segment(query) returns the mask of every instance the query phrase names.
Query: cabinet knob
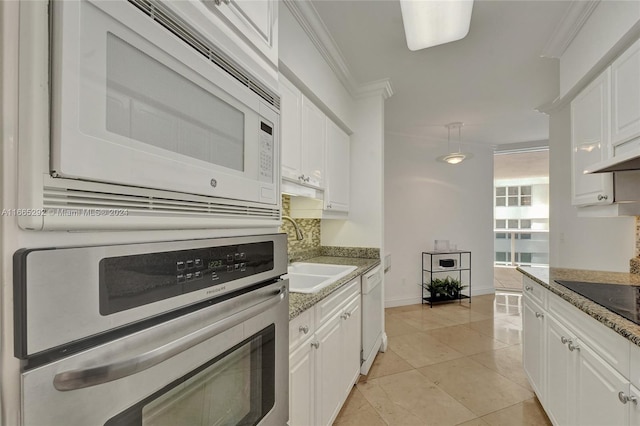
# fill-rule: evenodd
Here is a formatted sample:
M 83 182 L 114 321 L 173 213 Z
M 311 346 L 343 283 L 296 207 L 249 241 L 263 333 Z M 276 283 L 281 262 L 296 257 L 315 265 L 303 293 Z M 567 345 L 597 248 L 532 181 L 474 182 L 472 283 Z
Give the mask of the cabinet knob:
M 536 319 L 537 318 L 543 318 L 544 316 L 544 314 L 539 312 L 535 312 Z
M 633 402 L 632 403 L 637 405 L 637 399 L 635 396 L 631 395 L 627 395 L 623 392 L 622 391 L 618 393 L 618 397 L 621 403 L 626 404 L 629 402 Z
M 531 286 L 525 286 L 525 290 L 530 291 L 534 290 L 533 289 L 533 287 Z
M 351 317 L 351 313 L 350 312 L 346 312 L 341 315 L 341 318 L 345 320 Z
M 608 199 L 608 195 L 605 195 L 599 194 L 597 198 L 599 201 L 606 200 Z
M 221 2 L 221 0 L 214 0 L 214 2 L 216 6 L 220 6 Z
M 327 206 L 328 209 L 331 209 L 332 207 L 331 203 L 330 205 L 329 203 Z
M 223 0 L 224 3 L 228 5 L 230 4 L 230 0 Z
M 574 350 L 579 351 L 580 349 L 579 345 L 574 345 L 572 341 L 570 341 L 569 340 L 568 345 L 569 350 L 573 352 Z
M 316 341 L 315 342 L 311 342 L 311 346 L 315 348 L 316 349 L 318 349 L 320 345 L 320 342 Z
M 309 326 L 307 325 L 303 325 L 305 326 L 300 326 L 299 328 L 299 332 L 301 332 L 305 334 L 307 334 L 309 331 Z
M 298 176 L 298 180 L 303 181 L 304 181 L 305 177 L 303 173 L 302 175 Z M 221 0 L 216 0 L 219 1 Z
M 569 342 L 570 340 L 563 336 L 561 336 L 561 340 L 560 338 L 562 344 L 565 344 Z

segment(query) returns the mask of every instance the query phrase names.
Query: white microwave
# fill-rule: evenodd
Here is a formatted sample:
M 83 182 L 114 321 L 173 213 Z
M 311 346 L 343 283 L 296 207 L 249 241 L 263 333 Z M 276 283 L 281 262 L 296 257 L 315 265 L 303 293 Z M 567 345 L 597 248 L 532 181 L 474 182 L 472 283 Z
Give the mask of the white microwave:
M 24 5 L 25 14 L 21 13 L 21 26 L 29 36 L 20 41 L 21 71 L 31 78 L 20 88 L 22 97 L 32 103 L 28 112 L 21 107 L 20 114 L 28 114 L 32 126 L 49 130 L 37 138 L 38 129 L 23 129 L 21 136 L 21 162 L 30 164 L 24 173 L 21 207 L 28 206 L 42 214 L 20 215 L 21 227 L 28 229 L 172 228 L 277 226 L 280 216 L 279 96 L 227 56 L 206 33 L 206 29 L 193 25 L 189 17 L 173 9 L 172 3 L 145 0 L 113 1 L 52 1 L 49 9 L 40 5 Z M 38 161 L 39 141 L 45 138 L 49 155 L 45 161 Z M 44 78 L 50 91 L 39 90 Z M 49 31 L 38 30 L 38 25 L 50 25 Z M 45 51 L 49 61 L 38 59 Z

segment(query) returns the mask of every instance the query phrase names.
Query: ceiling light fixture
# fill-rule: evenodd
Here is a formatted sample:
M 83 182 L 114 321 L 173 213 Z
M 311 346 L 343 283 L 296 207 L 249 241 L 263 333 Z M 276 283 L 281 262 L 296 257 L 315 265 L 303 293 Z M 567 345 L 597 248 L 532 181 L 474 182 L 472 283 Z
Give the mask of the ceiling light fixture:
M 473 5 L 473 0 L 400 0 L 402 14 L 408 48 L 412 51 L 418 50 L 458 40 L 464 38 L 469 31 Z
M 460 163 L 466 159 L 472 158 L 470 157 L 474 156 L 470 153 L 464 153 L 460 151 L 461 145 L 461 129 L 464 124 L 461 122 L 455 122 L 444 125 L 447 129 L 448 133 L 447 138 L 447 146 L 450 153 L 437 158 L 437 161 L 443 162 L 454 165 Z M 450 148 L 451 129 L 458 129 L 458 148 L 457 152 L 452 152 Z

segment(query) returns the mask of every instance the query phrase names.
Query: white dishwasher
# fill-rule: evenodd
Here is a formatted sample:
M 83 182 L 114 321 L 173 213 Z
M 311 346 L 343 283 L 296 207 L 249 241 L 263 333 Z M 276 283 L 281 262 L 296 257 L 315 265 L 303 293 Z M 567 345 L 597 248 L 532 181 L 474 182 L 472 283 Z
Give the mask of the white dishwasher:
M 362 282 L 362 353 L 361 374 L 367 375 L 382 342 L 383 328 L 383 316 L 384 312 L 383 303 L 383 289 L 382 268 L 379 266 L 364 274 Z

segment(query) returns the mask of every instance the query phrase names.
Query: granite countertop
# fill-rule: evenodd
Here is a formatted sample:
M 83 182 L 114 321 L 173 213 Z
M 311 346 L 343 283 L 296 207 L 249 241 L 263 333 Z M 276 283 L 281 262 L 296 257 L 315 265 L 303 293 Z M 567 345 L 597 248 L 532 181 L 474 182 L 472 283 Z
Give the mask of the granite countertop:
M 575 269 L 518 267 L 518 271 L 551 291 L 608 327 L 612 329 L 635 344 L 640 346 L 640 326 L 596 303 L 555 282 L 557 280 L 592 282 L 625 285 L 640 285 L 640 275 L 627 273 L 583 270 Z
M 308 294 L 290 292 L 289 307 L 289 319 L 291 320 L 340 288 L 358 276 L 363 274 L 381 263 L 380 259 L 362 258 L 327 256 L 320 256 L 309 259 L 305 259 L 304 262 L 326 264 L 348 265 L 357 266 L 357 269 L 351 273 L 316 293 Z

